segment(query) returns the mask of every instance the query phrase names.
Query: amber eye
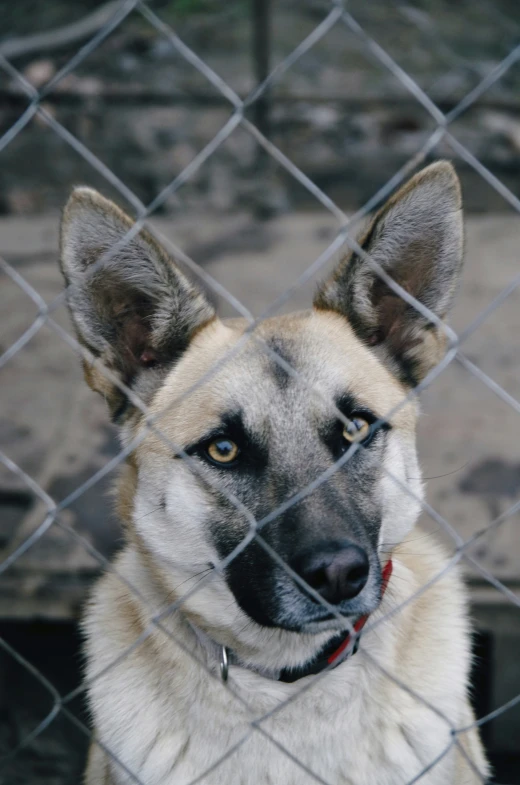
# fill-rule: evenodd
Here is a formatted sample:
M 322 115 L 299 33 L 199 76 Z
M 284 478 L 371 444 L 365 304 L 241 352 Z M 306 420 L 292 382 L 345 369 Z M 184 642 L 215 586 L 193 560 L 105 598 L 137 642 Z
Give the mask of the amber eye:
M 355 417 L 343 428 L 343 438 L 349 443 L 363 442 L 370 435 L 371 431 L 370 424 L 364 419 L 359 417 Z
M 238 445 L 230 439 L 223 437 L 216 439 L 207 445 L 206 451 L 209 458 L 214 462 L 220 464 L 229 464 L 236 460 L 240 451 Z

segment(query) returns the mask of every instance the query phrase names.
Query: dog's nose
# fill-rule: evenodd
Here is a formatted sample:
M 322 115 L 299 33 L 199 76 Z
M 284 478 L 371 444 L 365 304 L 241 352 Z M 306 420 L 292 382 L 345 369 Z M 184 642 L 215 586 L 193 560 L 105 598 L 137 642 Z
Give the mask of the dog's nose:
M 369 573 L 369 561 L 366 553 L 360 546 L 344 541 L 329 541 L 311 549 L 302 554 L 294 563 L 295 571 L 330 604 L 338 604 L 344 600 L 352 599 L 360 593 L 367 581 Z

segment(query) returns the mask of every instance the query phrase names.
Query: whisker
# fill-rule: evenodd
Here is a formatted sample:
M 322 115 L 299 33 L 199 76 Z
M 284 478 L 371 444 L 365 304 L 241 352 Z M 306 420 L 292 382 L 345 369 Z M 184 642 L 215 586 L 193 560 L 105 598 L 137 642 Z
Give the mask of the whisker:
M 144 514 L 138 518 L 133 521 L 136 522 L 137 522 L 159 510 L 161 508 L 160 504 L 159 506 Z
M 443 478 L 455 474 L 463 469 L 469 465 L 470 459 L 461 466 L 449 472 L 439 475 L 427 477 L 417 478 L 419 477 L 409 477 L 408 480 L 420 480 L 418 479 L 429 480 Z
M 197 583 L 201 581 L 203 577 L 214 569 L 213 567 L 208 567 L 201 571 L 190 576 L 184 580 L 172 589 L 168 594 L 166 598 L 166 602 L 168 603 L 174 599 L 179 588 L 191 580 L 198 578 Z

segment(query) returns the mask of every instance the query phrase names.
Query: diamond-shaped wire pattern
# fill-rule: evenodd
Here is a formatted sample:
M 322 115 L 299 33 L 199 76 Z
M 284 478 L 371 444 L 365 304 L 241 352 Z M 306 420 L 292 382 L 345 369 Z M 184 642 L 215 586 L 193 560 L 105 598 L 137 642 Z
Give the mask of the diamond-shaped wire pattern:
M 296 378 L 300 374 L 257 334 L 259 325 L 277 311 L 345 246 L 354 250 L 401 299 L 446 333 L 448 348 L 445 358 L 384 418 L 390 418 L 438 378 L 451 365 L 461 366 L 512 410 L 520 414 L 520 403 L 464 354 L 464 344 L 520 284 L 520 273 L 458 334 L 398 284 L 360 247 L 350 233 L 353 226 L 392 193 L 441 141 L 450 147 L 520 214 L 520 200 L 460 142 L 450 127 L 520 60 L 520 45 L 513 48 L 501 62 L 484 75 L 476 73 L 479 81 L 447 114 L 364 28 L 341 0 L 323 6 L 323 18 L 244 100 L 162 20 L 159 12 L 142 0 L 125 0 L 107 5 L 106 19 L 96 33 L 40 91 L 33 87 L 6 57 L 10 47 L 0 45 L 0 66 L 27 96 L 28 106 L 0 140 L 0 151 L 6 149 L 36 115 L 135 208 L 137 222 L 117 244 L 104 253 L 97 265 L 103 264 L 146 226 L 168 250 L 249 323 L 242 339 L 182 396 L 169 405 L 173 406 L 211 379 L 248 341 L 254 344 L 287 374 Z M 49 111 L 44 101 L 128 16 L 139 14 L 229 103 L 230 117 L 184 169 L 146 206 L 126 185 Z M 436 127 L 424 144 L 356 214 L 350 217 L 246 116 L 247 111 L 333 29 L 348 29 L 379 68 L 390 74 L 431 117 Z M 337 221 L 337 232 L 328 246 L 288 290 L 282 293 L 258 318 L 192 258 L 147 222 L 171 196 L 196 174 L 238 128 L 250 135 L 265 153 L 312 195 Z M 226 568 L 253 540 L 319 603 L 344 624 L 341 614 L 287 565 L 262 536 L 262 528 L 310 494 L 362 448 L 355 444 L 327 471 L 258 521 L 238 498 L 227 492 L 227 499 L 248 522 L 250 530 L 236 548 L 186 592 L 163 608 L 150 607 L 147 599 L 89 541 L 76 532 L 63 515 L 71 505 L 127 459 L 151 432 L 176 455 L 181 457 L 195 474 L 201 473 L 197 462 L 161 430 L 161 421 L 168 411 L 152 416 L 142 400 L 96 360 L 59 323 L 55 315 L 64 298 L 63 293 L 49 304 L 12 265 L 1 259 L 1 271 L 32 300 L 38 311 L 33 322 L 0 356 L 0 369 L 8 365 L 45 326 L 55 341 L 62 341 L 108 378 L 144 413 L 146 427 L 127 445 L 63 499 L 53 499 L 44 488 L 6 454 L 0 451 L 0 463 L 46 507 L 40 522 L 0 563 L 0 576 L 5 574 L 54 528 L 58 528 L 106 570 L 115 574 L 149 611 L 145 631 L 99 673 L 63 696 L 21 655 L 0 639 L 1 648 L 40 681 L 52 700 L 51 710 L 2 763 L 10 761 L 47 729 L 60 713 L 90 737 L 90 730 L 68 709 L 71 701 L 112 670 L 158 630 L 169 637 L 191 657 L 195 654 L 167 628 L 166 620 L 202 587 L 218 578 Z M 413 498 L 453 543 L 454 554 L 443 570 L 405 602 L 374 623 L 369 621 L 366 630 L 373 629 L 404 610 L 463 559 L 509 602 L 520 606 L 520 598 L 474 557 L 474 544 L 491 537 L 520 510 L 519 501 L 471 537 L 464 539 L 450 522 L 426 502 Z M 231 680 L 220 685 L 251 719 L 244 723 L 244 734 L 191 783 L 202 782 L 257 733 L 293 761 L 311 781 L 334 785 L 283 746 L 269 728 L 269 720 L 303 695 L 327 674 L 328 668 L 274 708 L 258 717 Z M 457 727 L 437 708 L 361 648 L 359 654 L 425 708 L 439 716 L 452 733 L 449 745 L 435 760 L 425 761 L 422 769 L 408 785 L 421 779 L 454 747 L 458 747 L 480 781 L 485 781 L 460 739 L 470 728 L 482 726 L 519 703 L 520 694 L 470 725 Z M 130 782 L 152 785 L 129 768 L 102 740 L 92 736 L 92 741 L 101 748 Z M 456 69 L 466 62 L 448 44 L 444 44 L 436 29 L 434 39 L 443 46 L 441 54 L 450 69 Z M 397 4 L 401 12 L 427 36 L 434 30 L 423 14 L 413 15 L 408 6 Z M 220 674 L 199 658 L 199 665 L 218 681 Z M 336 410 L 338 418 L 349 425 L 341 411 Z M 412 491 L 390 475 L 412 497 Z M 317 388 L 308 393 L 324 397 Z

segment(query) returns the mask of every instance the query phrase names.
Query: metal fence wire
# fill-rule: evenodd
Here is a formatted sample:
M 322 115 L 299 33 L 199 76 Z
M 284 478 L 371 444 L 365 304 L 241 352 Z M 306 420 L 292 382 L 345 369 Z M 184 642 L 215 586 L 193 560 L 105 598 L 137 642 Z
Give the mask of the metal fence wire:
M 9 45 L 0 47 L 0 66 L 25 91 L 28 106 L 0 140 L 0 151 L 7 147 L 36 115 L 83 158 L 135 208 L 136 224 L 97 264 L 104 263 L 146 226 L 175 257 L 246 319 L 249 325 L 239 343 L 189 390 L 188 395 L 212 376 L 248 342 L 253 342 L 288 374 L 296 377 L 299 373 L 260 338 L 256 329 L 345 246 L 355 250 L 398 296 L 445 332 L 449 346 L 443 359 L 387 418 L 427 386 L 452 363 L 458 363 L 510 407 L 520 414 L 520 403 L 464 355 L 464 343 L 520 284 L 520 272 L 460 335 L 442 323 L 430 310 L 397 284 L 362 250 L 350 234 L 351 226 L 383 202 L 428 155 L 442 139 L 520 214 L 520 200 L 453 135 L 449 127 L 520 59 L 519 44 L 447 113 L 443 113 L 425 92 L 365 30 L 350 13 L 346 1 L 333 0 L 312 32 L 243 99 L 143 0 L 124 0 L 107 5 L 105 21 L 93 36 L 43 88 L 37 91 L 8 60 Z M 390 72 L 435 121 L 435 128 L 425 144 L 355 215 L 349 217 L 246 116 L 246 110 L 265 98 L 273 84 L 334 27 L 347 28 L 356 36 L 379 67 Z M 230 118 L 184 170 L 146 205 L 47 109 L 44 101 L 65 77 L 81 64 L 130 14 L 139 14 L 170 42 L 171 46 L 219 92 L 231 108 Z M 240 301 L 176 245 L 147 223 L 168 197 L 180 189 L 239 127 L 248 132 L 269 157 L 276 161 L 337 219 L 338 227 L 333 241 L 303 274 L 257 319 Z M 0 460 L 45 506 L 47 514 L 26 540 L 5 558 L 0 565 L 2 575 L 53 527 L 58 525 L 92 554 L 106 570 L 116 570 L 93 546 L 62 519 L 62 512 L 126 459 L 150 431 L 184 459 L 194 473 L 200 470 L 196 461 L 168 439 L 161 429 L 161 417 L 152 416 L 145 403 L 97 360 L 95 365 L 145 414 L 146 428 L 111 460 L 64 499 L 54 499 L 6 454 L 0 452 Z M 157 629 L 172 637 L 164 622 L 193 594 L 209 583 L 254 540 L 298 583 L 305 583 L 262 538 L 262 527 L 316 489 L 361 447 L 354 445 L 332 468 L 259 521 L 229 492 L 227 498 L 249 523 L 249 531 L 240 544 L 193 588 L 164 609 L 149 608 L 149 626 L 122 656 L 126 657 Z M 451 538 L 455 552 L 445 568 L 405 603 L 411 603 L 463 559 L 512 604 L 520 606 L 520 598 L 477 561 L 470 551 L 477 541 L 490 537 L 520 510 L 520 501 L 465 541 L 453 526 L 426 502 L 421 502 L 423 509 Z M 37 306 L 37 314 L 31 325 L 0 357 L 0 367 L 4 367 L 45 325 L 54 331 L 56 340 L 62 340 L 92 364 L 94 359 L 52 316 L 63 300 L 64 293 L 48 304 L 14 267 L 0 259 L 1 268 Z M 22 753 L 61 713 L 90 738 L 92 733 L 70 710 L 70 702 L 90 685 L 85 683 L 68 694 L 60 695 L 48 680 L 4 640 L 0 640 L 1 647 L 34 675 L 48 692 L 53 702 L 51 711 L 4 760 L 4 764 Z M 241 739 L 192 782 L 202 782 L 254 734 L 261 734 L 319 784 L 332 785 L 283 747 L 266 725 L 266 720 L 315 684 L 327 671 L 317 674 L 311 682 L 267 714 L 252 718 Z M 473 725 L 481 727 L 520 702 L 519 694 L 492 712 L 476 720 L 471 726 L 455 727 L 447 717 L 442 717 L 451 731 L 450 742 L 440 757 L 428 762 L 408 785 L 418 781 L 456 746 L 481 780 L 485 779 L 461 743 L 461 738 Z M 132 782 L 148 785 L 96 737 L 92 738 Z M 386 677 L 438 715 L 440 710 L 374 661 L 373 665 L 383 671 Z M 341 614 L 308 585 L 304 588 L 338 618 Z M 220 683 L 241 704 L 251 709 L 230 681 Z M 459 65 L 458 57 L 446 47 L 444 53 L 452 69 Z M 121 662 L 119 656 L 94 678 L 100 678 Z M 120 577 L 130 591 L 139 596 L 139 589 Z M 370 657 L 361 644 L 358 657 Z M 340 411 L 336 416 L 348 423 Z M 208 670 L 219 681 L 219 673 Z

